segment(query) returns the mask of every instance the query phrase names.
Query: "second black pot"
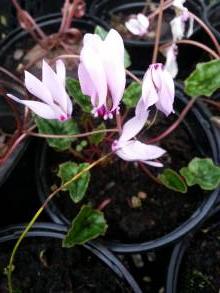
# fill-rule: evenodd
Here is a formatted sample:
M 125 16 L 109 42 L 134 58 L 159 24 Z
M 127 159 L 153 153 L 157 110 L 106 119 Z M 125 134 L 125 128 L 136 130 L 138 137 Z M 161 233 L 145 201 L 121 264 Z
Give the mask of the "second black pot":
M 58 250 L 67 250 L 61 254 L 64 258 L 61 263 L 66 261 L 67 267 L 68 267 L 72 260 L 65 259 L 65 254 L 70 250 L 61 247 L 61 240 L 64 238 L 66 230 L 63 226 L 49 223 L 36 223 L 21 244 L 27 245 L 31 237 L 33 242 L 33 246 L 29 245 L 30 253 L 29 251 L 30 256 L 34 258 L 35 265 L 38 263 L 42 263 L 41 267 L 45 267 L 45 274 L 47 278 L 54 277 L 56 265 L 58 268 L 60 259 L 53 259 L 59 255 L 54 254 Z M 142 292 L 138 285 L 131 275 L 118 259 L 104 247 L 94 242 L 92 242 L 80 247 L 70 248 L 77 251 L 83 256 L 78 265 L 85 266 L 85 270 L 88 270 L 86 266 L 90 267 L 93 263 L 103 267 L 103 272 L 107 274 L 111 273 L 115 276 L 116 284 L 108 284 L 107 280 L 100 280 L 100 283 L 106 282 L 106 286 L 115 286 L 119 292 L 131 292 L 140 293 Z M 24 225 L 14 225 L 6 228 L 0 231 L 0 241 L 1 251 L 10 255 L 10 253 L 13 247 L 14 240 L 17 240 L 21 233 L 24 229 Z M 27 276 L 23 275 L 24 280 L 20 280 L 24 286 L 34 282 L 38 289 L 45 280 L 47 287 L 50 282 L 50 278 L 46 280 L 44 275 L 33 276 L 33 271 L 36 270 L 33 263 L 29 263 L 32 259 L 27 259 L 28 252 L 23 249 L 25 248 L 21 245 L 17 253 L 17 258 L 24 259 L 29 262 L 26 264 L 27 269 L 30 265 L 30 270 L 32 271 L 32 275 L 27 272 Z M 74 276 L 75 280 L 70 280 L 73 282 L 73 286 L 78 283 L 80 284 L 84 277 L 85 281 L 81 285 L 81 289 L 78 288 L 76 292 L 103 292 L 100 284 L 95 289 L 93 283 L 91 287 L 88 286 L 88 282 L 84 276 L 77 276 L 75 272 Z M 47 246 L 47 253 L 42 249 L 39 248 L 39 254 L 38 256 L 34 248 L 42 239 Z M 60 285 L 56 279 L 56 284 L 51 283 L 50 291 L 44 291 L 47 292 L 58 292 L 55 287 Z M 16 257 L 15 260 L 15 269 L 14 273 L 18 279 L 23 274 L 15 270 L 20 266 L 16 266 Z M 5 282 L 2 275 L 0 277 L 0 286 L 1 290 L 4 290 L 3 285 Z M 61 278 L 63 282 L 66 277 L 71 278 L 65 275 L 61 276 L 57 270 L 57 279 Z M 50 273 L 50 264 L 53 263 L 54 269 Z M 5 264 L 1 263 L 1 273 L 3 270 L 2 266 L 7 264 L 7 259 Z M 103 278 L 102 274 L 101 276 L 96 275 L 96 279 Z M 69 289 L 69 285 L 68 288 L 62 288 L 66 293 Z M 50 243 L 50 238 L 54 240 Z M 20 269 L 24 272 L 25 268 Z M 3 260 L 5 257 L 1 255 Z M 35 258 L 39 257 L 39 261 Z M 40 286 L 40 278 L 42 280 Z
M 102 239 L 102 242 L 113 251 L 117 252 L 128 253 L 146 251 L 164 246 L 172 243 L 178 240 L 184 236 L 197 226 L 204 218 L 206 218 L 210 210 L 214 205 L 217 198 L 219 190 L 215 190 L 215 191 L 206 196 L 202 203 L 186 221 L 181 224 L 175 229 L 167 234 L 156 239 L 150 241 L 138 243 L 124 243 L 117 241 Z M 209 122 L 210 114 L 201 103 L 196 103 L 185 119 L 184 125 L 188 130 L 193 143 L 197 146 L 199 152 L 202 157 L 212 157 L 215 162 L 218 163 L 220 158 L 219 153 L 220 148 L 219 145 L 218 136 L 215 127 Z M 49 165 L 47 167 L 48 147 L 45 141 L 39 150 L 36 162 L 36 178 L 38 186 L 38 192 L 41 202 L 44 202 L 50 192 L 49 183 L 47 178 Z M 69 225 L 70 221 L 66 217 L 54 201 L 51 201 L 46 210 L 49 215 L 54 222 L 61 224 Z M 178 111 L 181 111 L 188 101 L 187 97 L 182 92 L 182 88 L 177 85 L 176 96 L 177 97 Z

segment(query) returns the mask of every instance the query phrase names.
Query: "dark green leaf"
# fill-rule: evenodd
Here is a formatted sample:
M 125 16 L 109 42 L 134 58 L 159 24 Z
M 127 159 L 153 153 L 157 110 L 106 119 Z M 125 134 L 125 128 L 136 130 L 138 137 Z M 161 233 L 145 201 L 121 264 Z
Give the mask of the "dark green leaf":
M 81 92 L 81 89 L 79 81 L 76 80 L 71 78 L 67 78 L 66 83 L 67 88 L 69 95 L 73 97 L 74 101 L 81 107 L 84 112 L 90 113 L 92 108 L 91 107 L 90 97 L 89 97 L 85 95 Z
M 88 241 L 92 239 L 96 238 L 101 235 L 104 235 L 107 229 L 107 225 L 104 216 L 104 214 L 100 211 L 92 209 L 92 207 L 88 206 L 82 206 L 82 207 L 79 213 L 75 218 L 73 221 L 71 226 L 64 240 L 63 241 L 63 247 L 65 247 L 69 248 L 74 246 L 78 244 L 83 244 Z
M 90 179 L 90 171 L 83 173 L 79 178 L 68 185 L 67 187 L 63 188 L 63 190 L 68 190 L 69 192 L 70 197 L 73 201 L 74 203 L 78 203 L 79 201 L 83 199 L 87 190 Z M 77 174 L 89 166 L 89 165 L 90 164 L 86 163 L 77 164 L 73 162 L 66 162 L 58 166 L 60 167 L 59 168 L 58 175 L 60 177 L 62 181 L 62 185 L 70 180 Z
M 185 182 L 177 172 L 171 169 L 165 169 L 162 174 L 159 175 L 159 179 L 166 187 L 170 189 L 178 192 L 185 193 L 187 192 L 187 186 Z
M 185 179 L 188 185 L 188 186 L 192 186 L 196 184 L 198 184 L 202 189 L 207 190 L 212 190 L 216 188 L 220 185 L 220 167 L 216 166 L 211 159 L 194 158 L 188 165 L 188 167 L 183 167 L 180 171 L 181 174 Z
M 93 144 L 98 145 L 104 138 L 106 134 L 107 133 L 103 132 L 101 133 L 94 134 L 90 136 L 89 135 L 89 140 L 91 144 Z M 98 130 L 102 130 L 106 129 L 105 124 L 103 123 L 101 123 L 98 127 L 94 129 L 94 131 Z
M 100 36 L 100 37 L 103 41 L 106 37 L 108 33 L 105 29 L 100 26 L 96 26 L 95 29 L 94 33 Z M 124 57 L 124 64 L 125 68 L 127 68 L 131 65 L 131 61 L 130 56 L 126 49 L 125 48 Z
M 78 127 L 76 123 L 77 122 L 72 119 L 68 120 L 64 122 L 60 122 L 57 120 L 48 120 L 35 116 L 35 122 L 38 128 L 39 133 L 45 134 L 62 135 L 72 135 L 80 133 Z M 54 148 L 61 151 L 66 150 L 70 148 L 72 142 L 77 139 L 71 138 L 48 138 L 47 140 L 49 145 Z
M 203 63 L 198 64 L 196 68 L 192 73 L 185 81 L 185 91 L 189 96 L 196 97 L 204 95 L 205 96 L 211 96 L 219 87 L 220 89 L 220 59 L 216 60 L 214 60 L 209 62 Z
M 132 82 L 127 88 L 125 91 L 123 98 L 123 101 L 125 105 L 129 108 L 137 107 L 136 106 L 139 99 L 140 99 L 141 95 L 142 88 L 140 84 L 136 82 Z

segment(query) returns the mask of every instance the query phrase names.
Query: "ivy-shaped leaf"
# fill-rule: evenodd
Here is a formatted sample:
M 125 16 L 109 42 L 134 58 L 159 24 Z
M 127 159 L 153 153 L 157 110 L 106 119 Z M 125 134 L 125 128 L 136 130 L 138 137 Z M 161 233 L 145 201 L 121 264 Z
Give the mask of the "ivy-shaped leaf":
M 185 91 L 189 96 L 196 97 L 201 96 L 203 95 L 208 97 L 212 95 L 219 87 L 220 89 L 220 59 L 216 60 L 215 60 L 204 63 L 199 63 L 196 68 L 192 73 L 185 81 Z
M 72 96 L 74 101 L 81 107 L 84 112 L 91 113 L 92 108 L 91 106 L 90 97 L 85 95 L 82 93 L 79 81 L 76 80 L 71 78 L 67 78 L 66 83 L 67 89 L 70 96 Z
M 49 120 L 41 118 L 37 116 L 35 116 L 35 122 L 38 128 L 39 133 L 45 134 L 62 135 L 74 135 L 79 133 L 79 130 L 75 120 L 71 119 L 64 122 L 61 122 L 57 120 Z M 77 139 L 73 138 L 48 138 L 47 140 L 49 145 L 54 148 L 58 150 L 63 151 L 69 149 L 73 141 Z
M 182 193 L 186 193 L 188 188 L 185 182 L 181 176 L 175 171 L 171 169 L 167 168 L 169 169 L 165 169 L 162 174 L 159 175 L 159 179 L 163 184 L 164 185 L 168 188 L 175 191 Z
M 90 171 L 83 173 L 78 179 L 67 185 L 69 186 L 66 187 L 62 189 L 69 192 L 70 198 L 72 199 L 74 203 L 77 203 L 82 200 L 85 195 L 86 192 L 89 184 L 90 178 Z M 77 174 L 89 166 L 89 164 L 87 163 L 83 163 L 79 164 L 72 162 L 66 162 L 58 166 L 60 167 L 59 168 L 58 175 L 60 177 L 62 181 L 62 185 L 69 181 L 72 178 Z
M 104 217 L 104 215 L 101 211 L 93 209 L 91 206 L 82 206 L 82 207 L 79 213 L 75 218 L 73 221 L 71 226 L 67 233 L 67 234 L 63 241 L 63 247 L 69 248 L 74 246 L 76 245 L 83 244 L 88 241 L 92 239 L 96 238 L 101 235 L 104 235 L 108 227 Z
M 213 190 L 220 186 L 220 167 L 216 166 L 213 162 L 212 159 L 206 158 L 194 158 L 188 165 L 188 167 L 183 167 L 180 171 L 181 174 L 185 179 L 189 187 L 197 184 L 203 189 L 206 190 Z
M 127 107 L 130 108 L 136 107 L 138 101 L 141 96 L 141 94 L 142 88 L 140 84 L 136 82 L 131 82 L 131 83 L 127 88 L 125 91 L 124 95 L 122 100 Z
M 107 133 L 103 132 L 101 133 L 94 134 L 90 136 L 89 137 L 89 142 L 92 144 L 98 145 L 101 141 L 102 142 L 106 134 Z M 102 130 L 106 129 L 106 128 L 104 123 L 101 123 L 98 127 L 94 129 L 94 131 L 98 130 Z
M 100 26 L 96 26 L 95 29 L 94 33 L 100 36 L 100 37 L 103 41 L 106 37 L 108 33 L 105 29 Z M 131 66 L 131 59 L 129 54 L 125 48 L 124 57 L 124 64 L 125 68 L 129 68 L 127 67 Z

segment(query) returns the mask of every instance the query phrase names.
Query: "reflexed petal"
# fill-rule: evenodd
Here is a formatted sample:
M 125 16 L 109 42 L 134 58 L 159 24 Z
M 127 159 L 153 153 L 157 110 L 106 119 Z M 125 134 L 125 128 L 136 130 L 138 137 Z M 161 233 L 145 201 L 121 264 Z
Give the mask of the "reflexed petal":
M 193 32 L 194 22 L 194 20 L 191 16 L 189 19 L 189 26 L 186 36 L 188 38 L 192 36 Z
M 106 38 L 104 42 L 104 50 L 102 54 L 103 65 L 105 72 L 106 77 L 108 86 L 108 91 L 109 89 L 112 99 L 113 105 L 110 110 L 113 111 L 118 107 L 123 95 L 125 87 L 126 81 L 126 74 L 124 64 L 124 49 L 123 40 L 116 30 L 111 29 Z
M 66 92 L 65 88 L 54 71 L 52 69 L 47 63 L 44 59 L 43 61 L 42 72 L 42 81 L 44 85 L 48 88 L 53 98 L 61 107 L 64 112 L 67 113 L 67 106 L 68 104 L 67 99 L 69 98 Z
M 140 142 L 138 141 L 132 140 L 122 144 L 118 145 L 122 147 L 117 151 L 116 150 L 116 154 L 123 159 L 129 161 L 144 161 L 147 163 L 146 161 L 151 161 L 160 157 L 166 153 L 167 152 L 163 149 L 159 147 L 152 145 L 148 145 Z
M 84 90 L 86 88 L 85 84 L 85 80 L 89 78 L 92 82 L 90 84 L 92 87 L 90 91 L 87 86 L 87 92 L 89 91 L 94 94 L 94 89 L 97 94 L 98 98 L 98 100 L 96 103 L 96 107 L 99 107 L 106 104 L 107 90 L 107 82 L 104 68 L 99 55 L 91 48 L 93 47 L 85 46 L 82 48 L 80 56 L 81 62 L 83 65 L 83 69 L 82 66 L 80 70 L 81 76 L 79 77 L 85 79 L 82 81 Z M 83 73 L 84 73 L 87 72 L 87 75 L 83 78 Z
M 156 102 L 156 107 L 161 111 L 167 116 L 172 112 L 173 112 L 173 106 L 175 95 L 175 88 L 173 79 L 169 72 L 168 72 L 165 70 L 164 69 L 161 76 L 162 82 L 159 95 L 159 99 L 157 103 Z
M 112 29 L 111 29 L 107 35 L 104 41 L 104 47 L 110 49 L 108 50 L 114 54 L 113 56 L 110 55 L 112 60 L 114 60 L 114 56 L 118 55 L 117 56 L 117 60 L 119 58 L 122 62 L 123 64 L 124 62 L 124 45 L 123 40 L 119 33 L 116 30 Z
M 183 39 L 185 30 L 185 22 L 182 20 L 182 16 L 177 16 L 179 17 L 176 17 L 170 22 L 171 28 L 172 33 L 174 42 L 179 40 Z
M 132 18 L 126 22 L 125 21 L 125 25 L 128 31 L 129 31 L 134 35 L 142 35 L 142 31 L 140 29 L 140 25 L 137 20 L 137 19 Z
M 83 94 L 88 96 L 91 97 L 91 102 L 93 106 L 96 106 L 96 90 L 94 87 L 93 81 L 91 79 L 83 64 L 84 63 L 80 63 L 78 69 L 79 83 L 80 81 L 81 90 Z
M 122 130 L 122 133 L 119 139 L 119 142 L 126 141 L 127 141 L 136 136 L 141 130 L 144 126 L 147 120 L 148 116 L 148 112 L 144 111 L 146 112 L 139 113 L 139 115 L 132 118 L 125 123 Z
M 56 71 L 58 78 L 62 83 L 65 88 L 66 82 L 66 70 L 64 62 L 61 60 L 57 60 L 56 63 Z
M 160 162 L 155 161 L 151 161 L 147 160 L 149 161 L 143 161 L 143 163 L 147 164 L 154 167 L 163 167 L 163 164 Z
M 59 115 L 55 112 L 54 111 L 50 106 L 44 103 L 36 101 L 22 100 L 21 100 L 16 97 L 12 95 L 8 94 L 7 96 L 14 100 L 15 101 L 20 103 L 26 106 L 30 109 L 36 114 L 41 117 L 45 119 L 59 119 Z
M 186 0 L 174 0 L 172 4 L 173 6 L 181 10 L 184 10 L 185 7 L 182 5 L 184 4 Z
M 152 75 L 152 71 L 150 67 L 145 74 L 144 78 L 143 79 L 142 90 L 142 94 L 141 99 L 143 99 L 145 106 L 146 110 L 147 109 L 151 106 L 155 104 L 158 100 L 158 95 L 155 86 L 153 82 Z
M 150 23 L 149 24 L 149 20 L 144 14 L 140 13 L 138 14 L 137 15 L 137 19 L 142 26 L 142 27 L 145 31 L 145 34 L 148 28 Z
M 33 75 L 27 71 L 25 71 L 25 85 L 28 91 L 36 97 L 48 104 L 52 104 L 53 103 L 53 99 L 47 87 L 38 79 Z
M 166 58 L 166 62 L 164 66 L 164 70 L 166 70 L 171 74 L 172 78 L 175 78 L 178 73 L 178 69 L 177 58 L 177 46 L 173 44 L 168 48 L 167 49 L 165 53 Z

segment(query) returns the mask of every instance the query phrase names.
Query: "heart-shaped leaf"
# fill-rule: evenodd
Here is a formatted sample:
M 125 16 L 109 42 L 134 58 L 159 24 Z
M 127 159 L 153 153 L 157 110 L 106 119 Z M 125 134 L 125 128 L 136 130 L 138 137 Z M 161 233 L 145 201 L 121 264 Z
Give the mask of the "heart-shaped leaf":
M 188 165 L 188 167 L 183 167 L 180 171 L 181 174 L 185 179 L 188 185 L 188 186 L 192 186 L 196 184 L 198 184 L 202 189 L 207 190 L 213 190 L 220 186 L 220 167 L 216 166 L 213 162 L 212 159 L 206 158 L 194 158 Z
M 57 120 L 49 120 L 41 118 L 37 116 L 35 116 L 35 122 L 38 128 L 39 133 L 45 134 L 62 135 L 74 135 L 79 133 L 79 130 L 76 122 L 72 119 L 65 121 L 66 122 L 61 122 Z M 77 139 L 73 138 L 48 138 L 47 140 L 49 145 L 54 148 L 58 150 L 63 151 L 69 149 L 73 141 Z
M 166 187 L 170 189 L 178 192 L 185 193 L 187 192 L 187 186 L 184 180 L 177 172 L 173 170 L 168 168 L 169 169 L 165 169 L 162 174 L 159 175 L 159 179 Z
M 208 97 L 212 95 L 219 87 L 220 89 L 220 59 L 216 60 L 215 60 L 204 63 L 199 63 L 196 68 L 192 73 L 185 81 L 185 91 L 189 96 L 196 97 L 201 96 L 203 95 Z
M 142 88 L 140 84 L 136 82 L 131 82 L 131 83 L 127 88 L 125 91 L 124 95 L 122 101 L 123 99 L 124 104 L 129 108 L 131 108 L 136 107 L 137 103 L 141 96 L 141 94 Z
M 106 134 L 107 133 L 104 132 L 100 133 L 94 134 L 90 136 L 89 135 L 89 140 L 91 144 L 93 144 L 97 145 L 101 142 L 102 142 Z M 101 123 L 98 127 L 94 129 L 94 131 L 97 130 L 102 130 L 106 129 L 106 128 L 104 123 Z
M 91 106 L 90 97 L 87 96 L 82 93 L 79 81 L 76 80 L 71 78 L 67 78 L 66 83 L 67 89 L 70 96 L 72 96 L 74 101 L 81 107 L 84 112 L 90 113 L 92 108 Z
M 94 209 L 90 206 L 82 206 L 82 207 L 79 213 L 75 218 L 73 221 L 71 226 L 64 240 L 63 241 L 63 247 L 65 247 L 69 248 L 74 246 L 78 244 L 83 244 L 88 241 L 92 239 L 96 238 L 101 235 L 104 235 L 107 229 L 107 225 L 104 216 L 104 214 L 100 211 Z
M 89 184 L 90 178 L 90 171 L 83 173 L 78 179 L 70 183 L 67 187 L 63 188 L 63 190 L 65 190 L 69 191 L 70 198 L 72 199 L 74 203 L 77 203 L 82 200 L 85 195 L 86 192 Z M 69 181 L 72 178 L 77 174 L 89 166 L 89 164 L 87 163 L 83 163 L 79 164 L 72 162 L 66 162 L 58 166 L 60 167 L 59 168 L 58 175 L 60 177 L 62 181 L 62 185 Z

